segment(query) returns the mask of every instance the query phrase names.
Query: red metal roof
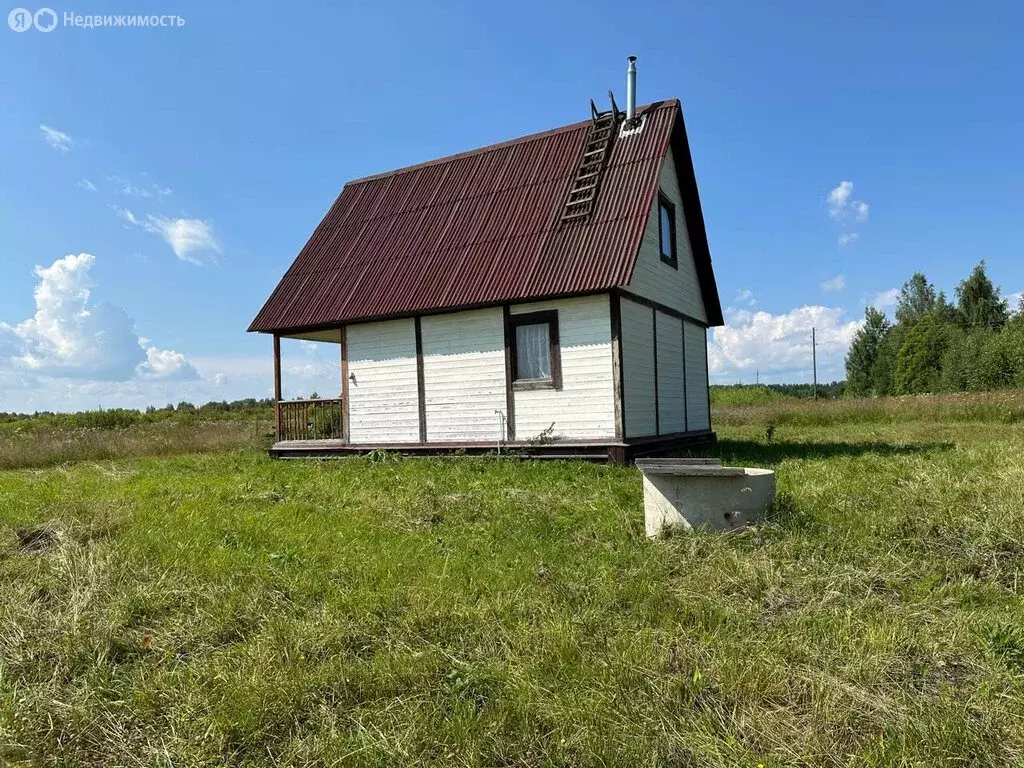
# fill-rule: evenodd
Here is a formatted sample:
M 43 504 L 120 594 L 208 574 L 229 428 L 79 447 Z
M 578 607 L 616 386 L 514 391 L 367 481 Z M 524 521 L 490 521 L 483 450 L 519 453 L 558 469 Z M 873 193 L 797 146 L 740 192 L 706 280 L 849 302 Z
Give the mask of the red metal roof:
M 672 99 L 637 110 L 648 116 L 643 132 L 614 142 L 593 215 L 584 222 L 558 226 L 566 195 L 591 125 L 588 121 L 348 183 L 252 323 L 249 331 L 276 332 L 316 329 L 359 320 L 603 291 L 629 283 L 666 150 L 672 144 L 684 196 L 684 208 L 711 325 L 722 323 L 694 179 L 689 202 L 684 174 L 694 175 L 678 101 Z

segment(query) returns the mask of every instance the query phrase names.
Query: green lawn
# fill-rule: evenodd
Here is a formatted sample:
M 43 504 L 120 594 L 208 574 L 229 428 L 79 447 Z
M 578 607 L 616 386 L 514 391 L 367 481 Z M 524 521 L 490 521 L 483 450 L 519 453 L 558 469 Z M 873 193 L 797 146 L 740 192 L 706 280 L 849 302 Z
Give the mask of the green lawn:
M 771 518 L 758 527 L 728 535 L 699 533 L 650 543 L 644 538 L 640 475 L 632 469 L 561 463 L 497 462 L 485 459 L 271 463 L 255 448 L 202 455 L 76 463 L 53 468 L 0 471 L 0 765 L 151 765 L 808 766 L 1013 765 L 1024 755 L 1024 426 L 991 422 L 911 422 L 779 427 L 769 446 L 759 416 L 745 425 L 735 414 L 720 433 L 725 460 L 778 468 L 780 497 Z

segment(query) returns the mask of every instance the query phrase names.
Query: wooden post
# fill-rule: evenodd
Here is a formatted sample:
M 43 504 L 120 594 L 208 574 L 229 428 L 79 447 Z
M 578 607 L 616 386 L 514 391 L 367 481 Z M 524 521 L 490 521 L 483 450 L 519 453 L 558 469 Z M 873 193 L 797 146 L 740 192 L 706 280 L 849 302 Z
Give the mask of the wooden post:
M 281 369 L 281 349 L 280 336 L 274 333 L 273 338 L 274 372 L 275 426 L 275 441 L 280 441 L 281 437 L 281 417 L 280 402 L 282 398 Z
M 813 399 L 817 400 L 817 379 L 816 356 L 816 328 L 812 327 L 812 354 L 813 376 Z
M 341 370 L 342 384 L 340 416 L 341 420 L 341 439 L 347 443 L 350 439 L 350 425 L 349 374 L 347 340 L 347 326 L 343 326 L 340 330 L 341 362 Z

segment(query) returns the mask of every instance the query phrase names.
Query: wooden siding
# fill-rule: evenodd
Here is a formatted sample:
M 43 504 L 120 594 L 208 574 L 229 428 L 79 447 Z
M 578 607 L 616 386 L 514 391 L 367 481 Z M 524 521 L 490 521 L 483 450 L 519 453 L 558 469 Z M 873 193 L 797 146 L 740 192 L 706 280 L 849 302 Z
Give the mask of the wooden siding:
M 689 237 L 686 225 L 674 158 L 670 148 L 663 162 L 660 178 L 660 191 L 675 205 L 676 230 L 677 270 L 660 259 L 658 199 L 656 195 L 650 210 L 640 249 L 628 290 L 662 304 L 703 322 L 707 320 Z
M 710 428 L 710 420 L 708 395 L 707 348 L 705 328 L 686 321 L 685 351 L 687 380 L 686 396 L 687 400 L 687 411 L 690 431 L 705 430 Z
M 502 310 L 498 308 L 428 316 L 421 318 L 427 441 L 432 442 L 469 441 L 496 441 L 503 435 L 496 411 L 506 412 L 504 331 Z
M 655 376 L 654 310 L 633 301 L 623 298 L 621 304 L 623 388 L 625 431 L 626 438 L 657 435 L 657 424 Z
M 541 311 L 557 310 L 561 356 L 562 388 L 513 392 L 517 440 L 528 440 L 554 424 L 553 435 L 565 439 L 615 438 L 615 413 L 609 300 L 607 295 L 516 305 L 510 307 L 511 315 Z
M 683 321 L 671 315 L 657 311 L 657 361 L 658 405 L 659 413 L 658 424 L 660 434 L 670 434 L 686 431 L 683 350 Z
M 416 350 L 413 319 L 406 319 L 350 326 L 347 330 L 349 383 L 348 392 L 349 439 L 355 444 L 391 442 L 415 442 L 419 440 L 419 429 Z

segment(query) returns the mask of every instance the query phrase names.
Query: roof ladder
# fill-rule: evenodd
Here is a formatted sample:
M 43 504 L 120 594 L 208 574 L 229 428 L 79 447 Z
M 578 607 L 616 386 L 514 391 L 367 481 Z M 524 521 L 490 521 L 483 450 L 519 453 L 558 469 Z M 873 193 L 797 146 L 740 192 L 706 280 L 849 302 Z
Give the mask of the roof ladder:
M 590 103 L 592 116 L 592 122 L 575 175 L 572 181 L 561 218 L 563 224 L 587 219 L 591 216 L 595 208 L 600 185 L 622 113 L 618 109 L 613 96 L 610 91 L 611 109 L 605 112 L 599 112 L 592 99 Z

